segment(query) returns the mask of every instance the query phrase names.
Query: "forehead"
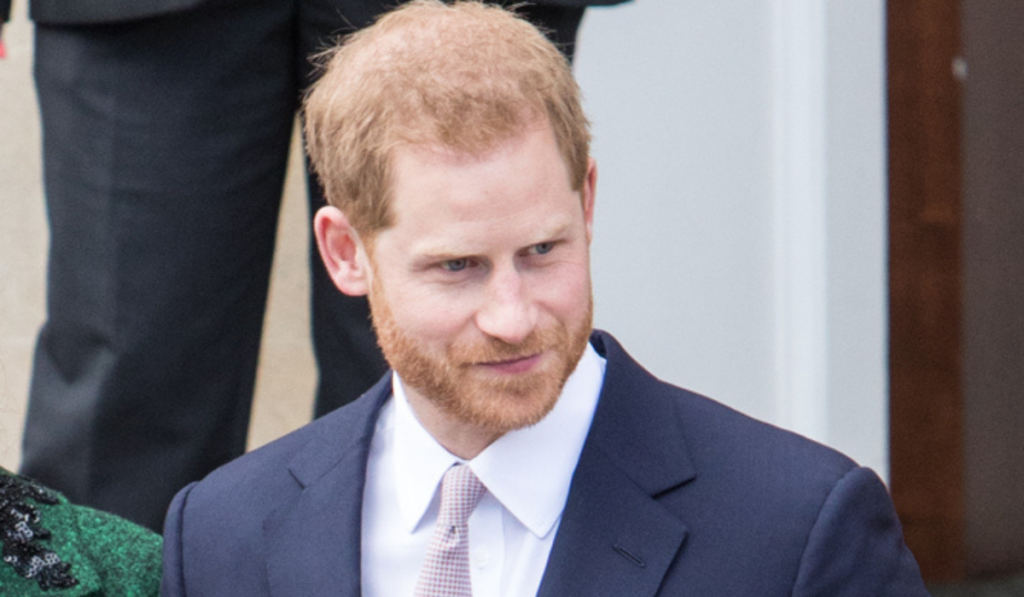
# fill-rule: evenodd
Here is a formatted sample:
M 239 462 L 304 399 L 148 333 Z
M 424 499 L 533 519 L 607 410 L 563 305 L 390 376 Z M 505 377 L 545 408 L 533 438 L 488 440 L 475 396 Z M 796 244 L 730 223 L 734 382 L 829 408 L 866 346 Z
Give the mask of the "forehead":
M 412 241 L 466 245 L 466 250 L 489 241 L 540 242 L 534 236 L 552 233 L 553 229 L 567 226 L 583 215 L 579 195 L 572 190 L 568 171 L 549 126 L 532 127 L 481 152 L 457 151 L 436 145 L 410 144 L 398 146 L 392 155 L 392 210 L 394 225 L 386 234 L 404 235 L 413 250 Z

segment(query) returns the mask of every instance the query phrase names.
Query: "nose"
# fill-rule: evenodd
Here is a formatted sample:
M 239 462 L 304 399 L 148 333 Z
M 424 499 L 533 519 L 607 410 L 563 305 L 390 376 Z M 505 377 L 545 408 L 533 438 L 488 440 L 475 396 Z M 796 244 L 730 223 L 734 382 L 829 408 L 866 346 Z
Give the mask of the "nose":
M 514 266 L 503 268 L 496 268 L 491 272 L 483 298 L 483 303 L 477 313 L 476 318 L 477 326 L 483 333 L 511 344 L 517 344 L 525 340 L 534 329 L 537 322 L 537 313 L 536 308 L 529 299 L 523 276 Z

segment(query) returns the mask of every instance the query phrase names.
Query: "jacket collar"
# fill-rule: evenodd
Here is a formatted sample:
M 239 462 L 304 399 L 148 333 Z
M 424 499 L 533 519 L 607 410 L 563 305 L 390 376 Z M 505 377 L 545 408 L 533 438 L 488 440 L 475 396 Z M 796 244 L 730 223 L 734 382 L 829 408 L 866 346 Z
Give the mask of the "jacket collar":
M 593 423 L 576 470 L 561 523 L 539 591 L 541 597 L 575 594 L 597 597 L 628 595 L 639 597 L 654 595 L 687 536 L 686 525 L 656 502 L 658 496 L 691 480 L 696 476 L 678 422 L 680 414 L 670 396 L 670 387 L 657 381 L 634 361 L 609 334 L 597 331 L 590 341 L 607 360 L 605 381 Z
M 313 423 L 314 437 L 292 459 L 288 470 L 302 489 L 297 498 L 272 513 L 264 523 L 265 544 L 272 555 L 267 561 L 269 587 L 272 595 L 333 596 L 358 597 L 361 593 L 360 569 L 362 500 L 369 449 L 380 408 L 391 394 L 391 376 L 389 372 L 373 387 L 351 405 L 333 412 Z
M 669 397 L 669 386 L 657 382 L 607 333 L 595 331 L 590 342 L 607 360 L 605 379 L 595 416 L 572 481 L 567 503 L 538 595 L 545 597 L 584 594 L 595 597 L 627 595 L 641 597 L 654 594 L 688 534 L 685 525 L 656 502 L 657 496 L 690 481 L 696 476 L 677 422 L 680 415 Z M 287 546 L 289 557 L 267 560 L 271 594 L 356 596 L 360 594 L 361 507 L 369 448 L 379 410 L 391 393 L 390 372 L 358 401 L 313 423 L 315 436 L 293 459 L 289 469 L 302 490 L 297 499 L 272 514 L 264 524 L 267 545 Z

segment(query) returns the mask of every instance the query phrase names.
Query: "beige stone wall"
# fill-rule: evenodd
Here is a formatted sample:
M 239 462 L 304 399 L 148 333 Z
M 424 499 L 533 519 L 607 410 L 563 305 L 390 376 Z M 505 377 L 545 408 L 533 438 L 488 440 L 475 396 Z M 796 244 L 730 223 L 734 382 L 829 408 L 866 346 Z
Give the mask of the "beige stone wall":
M 40 175 L 38 116 L 31 76 L 31 27 L 19 12 L 2 31 L 8 57 L 0 62 L 0 465 L 9 468 L 16 466 L 20 452 L 20 434 L 26 398 L 34 335 L 44 316 L 45 253 L 48 240 L 45 222 Z M 23 3 L 15 3 L 15 10 L 24 10 Z

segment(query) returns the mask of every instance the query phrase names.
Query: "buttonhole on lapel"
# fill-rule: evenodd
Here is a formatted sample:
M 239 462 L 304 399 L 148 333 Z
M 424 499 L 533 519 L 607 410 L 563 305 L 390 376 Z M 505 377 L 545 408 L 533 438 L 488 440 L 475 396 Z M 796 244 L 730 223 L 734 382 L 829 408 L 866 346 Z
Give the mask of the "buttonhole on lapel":
M 624 548 L 618 545 L 614 545 L 613 549 L 633 564 L 640 568 L 645 568 L 646 565 L 645 562 Z

